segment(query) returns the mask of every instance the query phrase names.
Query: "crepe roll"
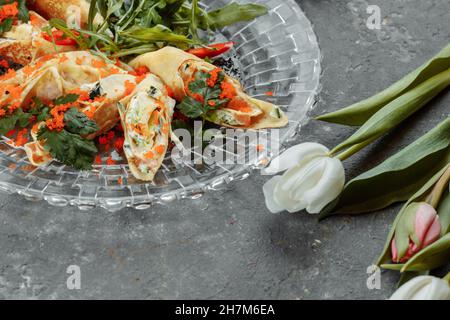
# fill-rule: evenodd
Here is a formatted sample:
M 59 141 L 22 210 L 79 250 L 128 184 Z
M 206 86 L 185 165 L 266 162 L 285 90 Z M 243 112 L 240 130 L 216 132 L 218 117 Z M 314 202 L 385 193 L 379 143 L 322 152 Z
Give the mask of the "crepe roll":
M 22 66 L 25 66 L 40 57 L 50 54 L 65 52 L 75 50 L 75 46 L 67 45 L 56 45 L 49 41 L 43 37 L 43 28 L 48 25 L 48 21 L 36 13 L 34 12 L 30 12 L 30 20 L 27 24 L 18 20 L 17 24 L 13 25 L 10 31 L 4 33 L 0 39 L 0 55 L 9 59 Z
M 125 139 L 124 144 L 124 152 L 129 164 L 130 169 L 133 175 L 138 179 L 145 181 L 152 181 L 163 161 L 169 144 L 170 128 L 175 104 L 175 100 L 169 97 L 169 93 L 163 82 L 156 76 L 148 74 L 143 81 L 139 84 L 131 95 L 122 100 L 119 106 L 119 110 Z
M 81 102 L 81 104 L 86 106 L 82 109 L 86 114 L 91 114 L 92 119 L 96 122 L 100 130 L 94 134 L 86 138 L 91 139 L 107 132 L 116 126 L 120 121 L 120 117 L 117 105 L 123 98 L 131 93 L 129 88 L 134 88 L 138 83 L 139 78 L 128 74 L 115 74 L 102 79 L 95 83 L 80 86 L 81 92 L 89 92 L 91 99 L 85 102 Z
M 199 58 L 174 47 L 166 47 L 157 51 L 141 55 L 130 63 L 132 67 L 137 68 L 143 66 L 147 67 L 152 73 L 158 76 L 172 89 L 175 99 L 182 103 L 187 97 L 187 103 L 197 101 L 208 106 L 210 110 L 206 116 L 207 120 L 216 124 L 227 127 L 249 129 L 277 128 L 286 126 L 288 122 L 287 117 L 280 108 L 270 103 L 252 98 L 245 93 L 240 82 L 225 74 L 223 70 Z M 208 98 L 198 93 L 216 91 L 213 100 L 204 101 Z M 191 91 L 192 84 L 198 88 L 198 81 L 202 82 L 204 87 L 198 92 Z
M 58 18 L 67 21 L 68 25 L 71 26 L 75 25 L 82 26 L 86 24 L 88 19 L 89 11 L 89 5 L 88 1 L 84 0 L 27 0 L 28 6 L 43 16 L 48 19 L 54 18 Z
M 53 100 L 73 90 L 79 89 L 82 85 L 95 83 L 104 78 L 114 74 L 128 74 L 128 72 L 106 61 L 102 58 L 85 51 L 77 51 L 64 53 L 47 55 L 38 59 L 29 65 L 15 72 L 0 77 L 0 81 L 3 87 L 13 85 L 19 87 L 21 93 L 19 98 L 25 102 L 33 97 L 37 97 L 43 100 Z M 8 98 L 8 94 L 0 96 L 0 102 Z

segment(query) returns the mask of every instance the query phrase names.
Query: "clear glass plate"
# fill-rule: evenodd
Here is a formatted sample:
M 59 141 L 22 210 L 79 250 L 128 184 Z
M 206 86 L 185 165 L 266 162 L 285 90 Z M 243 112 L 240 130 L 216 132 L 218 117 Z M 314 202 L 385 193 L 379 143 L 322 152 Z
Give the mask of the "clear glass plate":
M 73 205 L 83 210 L 87 210 L 98 206 L 112 212 L 127 207 L 146 209 L 155 203 L 166 203 L 185 198 L 196 199 L 209 190 L 222 190 L 234 181 L 239 181 L 247 178 L 253 170 L 265 166 L 276 151 L 270 149 L 255 151 L 259 142 L 272 131 L 260 131 L 258 139 L 246 145 L 246 164 L 215 165 L 192 165 L 188 163 L 174 163 L 168 156 L 153 183 L 146 183 L 133 178 L 125 161 L 118 158 L 115 165 L 96 165 L 92 171 L 79 171 L 56 162 L 52 163 L 46 167 L 36 167 L 30 164 L 23 149 L 10 146 L 7 138 L 3 137 L 0 141 L 0 191 L 11 194 L 17 193 L 32 201 L 45 200 L 52 205 L 61 206 Z M 290 120 L 288 126 L 278 131 L 280 145 L 285 145 L 296 136 L 302 123 L 306 120 L 308 112 L 314 104 L 316 95 L 319 88 L 320 68 L 320 52 L 315 34 L 309 21 L 294 0 L 252 0 L 267 5 L 270 9 L 270 13 L 249 23 L 240 23 L 224 29 L 218 37 L 231 40 L 236 43 L 234 55 L 238 60 L 242 83 L 249 94 L 257 98 L 269 101 L 281 107 L 287 114 Z M 229 0 L 204 1 L 204 7 L 213 8 L 226 4 Z M 273 92 L 273 96 L 268 96 L 265 92 Z

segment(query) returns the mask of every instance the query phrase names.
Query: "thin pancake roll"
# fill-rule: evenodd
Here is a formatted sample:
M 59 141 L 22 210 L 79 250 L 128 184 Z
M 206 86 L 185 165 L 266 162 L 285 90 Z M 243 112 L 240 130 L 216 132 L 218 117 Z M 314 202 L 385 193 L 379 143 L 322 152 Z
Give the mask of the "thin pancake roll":
M 126 74 L 116 74 L 101 79 L 96 82 L 81 85 L 80 89 L 74 91 L 83 94 L 89 94 L 89 100 L 83 101 L 79 101 L 79 107 L 82 112 L 90 116 L 97 124 L 98 128 L 97 132 L 85 137 L 90 140 L 110 130 L 120 122 L 120 118 L 117 105 L 126 95 L 130 93 L 130 86 L 135 87 L 140 79 L 136 77 Z M 31 163 L 37 166 L 45 165 L 53 160 L 50 154 L 45 148 L 45 141 L 41 141 L 37 139 L 37 131 L 46 124 L 41 122 L 32 129 L 31 134 L 33 141 L 25 145 L 25 150 Z
M 206 117 L 207 120 L 216 124 L 228 127 L 237 128 L 259 129 L 268 128 L 279 128 L 287 125 L 288 119 L 280 108 L 270 103 L 252 98 L 245 93 L 240 83 L 227 75 L 219 68 L 177 48 L 166 47 L 157 51 L 139 56 L 130 63 L 132 67 L 137 68 L 143 66 L 147 67 L 152 73 L 158 76 L 172 89 L 175 99 L 183 103 L 186 97 L 208 105 L 209 111 Z M 205 97 L 191 90 L 192 85 L 196 86 L 203 78 L 205 85 L 211 87 L 210 91 L 217 91 L 214 100 L 204 101 Z
M 156 173 L 161 166 L 168 148 L 172 117 L 175 104 L 175 100 L 169 97 L 169 93 L 163 82 L 156 76 L 149 74 L 139 83 L 132 94 L 121 101 L 119 105 L 119 110 L 125 139 L 123 148 L 132 174 L 137 178 L 144 181 L 152 181 Z
M 65 20 L 69 26 L 83 26 L 87 23 L 89 12 L 89 2 L 85 0 L 27 0 L 27 5 L 31 8 L 36 11 L 43 16 L 48 19 L 57 18 Z
M 80 51 L 42 57 L 33 63 L 15 72 L 11 72 L 0 78 L 0 105 L 4 111 L 5 116 L 16 109 L 21 108 L 26 111 L 36 98 L 49 104 L 51 113 L 56 106 L 51 102 L 69 94 L 76 95 L 77 99 L 71 107 L 75 107 L 97 123 L 98 131 L 84 138 L 92 139 L 101 134 L 110 130 L 121 120 L 117 107 L 117 103 L 132 92 L 141 78 L 128 74 L 128 72 L 89 53 Z M 29 143 L 25 147 L 31 162 L 36 165 L 42 165 L 51 160 L 44 147 L 45 143 L 36 139 L 36 134 L 42 123 L 38 123 L 32 131 L 32 136 L 35 141 Z
M 122 98 L 118 93 L 127 91 L 125 81 L 135 82 L 135 77 L 128 75 L 128 72 L 113 65 L 96 56 L 84 51 L 78 51 L 52 55 L 44 56 L 33 63 L 15 72 L 13 77 L 6 75 L 0 78 L 2 82 L 1 89 L 0 105 L 18 105 L 25 108 L 35 96 L 44 101 L 51 101 L 67 94 L 77 92 L 85 96 L 97 87 L 103 99 L 95 99 L 95 101 L 81 101 L 80 104 L 86 104 L 86 108 L 93 107 L 94 117 L 101 129 L 100 134 L 112 128 L 120 119 L 115 107 L 110 107 L 110 102 Z M 106 98 L 102 90 L 111 97 Z M 112 77 L 107 80 L 101 80 L 107 77 Z
M 13 25 L 10 31 L 4 33 L 0 39 L 0 55 L 6 57 L 19 64 L 25 66 L 38 58 L 48 54 L 65 52 L 75 50 L 75 46 L 67 45 L 63 46 L 54 44 L 43 37 L 43 28 L 48 26 L 48 21 L 36 13 L 31 11 L 30 14 L 30 20 L 27 24 L 17 20 L 17 24 Z

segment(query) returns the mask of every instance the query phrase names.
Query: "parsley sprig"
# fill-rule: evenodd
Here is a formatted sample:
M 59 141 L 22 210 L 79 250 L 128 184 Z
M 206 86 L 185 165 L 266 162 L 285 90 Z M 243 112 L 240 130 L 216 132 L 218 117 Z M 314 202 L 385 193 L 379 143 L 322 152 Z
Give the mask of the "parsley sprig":
M 54 158 L 65 164 L 72 166 L 77 169 L 87 170 L 91 168 L 98 151 L 94 142 L 83 137 L 97 132 L 99 129 L 95 121 L 89 118 L 83 113 L 73 106 L 65 112 L 64 117 L 65 128 L 59 131 L 55 130 L 51 130 L 46 126 L 40 129 L 38 133 L 38 140 L 46 140 L 45 147 Z M 54 106 L 77 102 L 79 95 L 75 94 L 69 94 L 54 100 Z M 38 104 L 43 111 L 45 108 Z
M 87 170 L 91 168 L 98 151 L 93 141 L 83 138 L 78 134 L 74 134 L 64 129 L 60 131 L 50 130 L 45 126 L 38 131 L 38 140 L 46 140 L 45 147 L 54 158 L 65 164 L 72 166 L 76 169 Z
M 222 92 L 221 84 L 225 77 L 225 72 L 218 72 L 218 78 L 214 86 L 210 87 L 207 82 L 212 75 L 203 71 L 198 71 L 195 75 L 195 79 L 188 84 L 189 94 L 177 106 L 181 113 L 190 118 L 194 119 L 202 117 L 204 119 L 210 111 L 216 110 L 229 102 L 229 99 L 221 99 L 220 96 Z
M 22 108 L 18 108 L 10 115 L 0 118 L 0 135 L 4 135 L 11 131 L 12 130 L 17 126 L 24 128 L 28 126 L 31 115 L 23 111 Z

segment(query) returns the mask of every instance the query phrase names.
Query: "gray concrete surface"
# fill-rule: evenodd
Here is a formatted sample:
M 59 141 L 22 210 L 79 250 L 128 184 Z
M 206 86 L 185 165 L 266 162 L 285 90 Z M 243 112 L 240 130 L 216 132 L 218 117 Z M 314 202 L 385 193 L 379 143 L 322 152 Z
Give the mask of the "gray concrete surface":
M 185 299 L 383 299 L 391 295 L 398 277 L 394 272 L 382 272 L 381 290 L 368 290 L 366 286 L 366 269 L 376 258 L 382 248 L 388 230 L 398 210 L 397 206 L 373 214 L 356 217 L 337 217 L 318 224 L 316 217 L 304 213 L 272 215 L 265 209 L 261 187 L 266 178 L 255 175 L 224 193 L 212 193 L 196 201 L 184 201 L 166 207 L 160 206 L 145 212 L 126 210 L 113 214 L 100 210 L 81 212 L 74 208 L 55 208 L 42 203 L 30 203 L 17 196 L 0 195 L 0 298 L 75 299 L 82 298 Z M 430 57 L 449 42 L 450 2 L 440 0 L 379 0 L 367 1 L 301 0 L 300 4 L 314 25 L 324 57 L 323 64 L 322 91 L 314 114 L 337 109 L 379 91 Z M 447 92 L 430 104 L 428 110 L 418 113 L 411 121 L 346 163 L 348 178 L 371 167 L 424 133 L 449 114 L 450 96 Z M 318 141 L 331 147 L 351 133 L 351 129 L 311 122 L 304 129 L 301 141 Z M 379 4 L 384 18 L 381 30 L 373 31 L 365 28 L 367 4 Z M 68 290 L 66 286 L 66 268 L 73 263 L 81 267 L 81 290 Z

